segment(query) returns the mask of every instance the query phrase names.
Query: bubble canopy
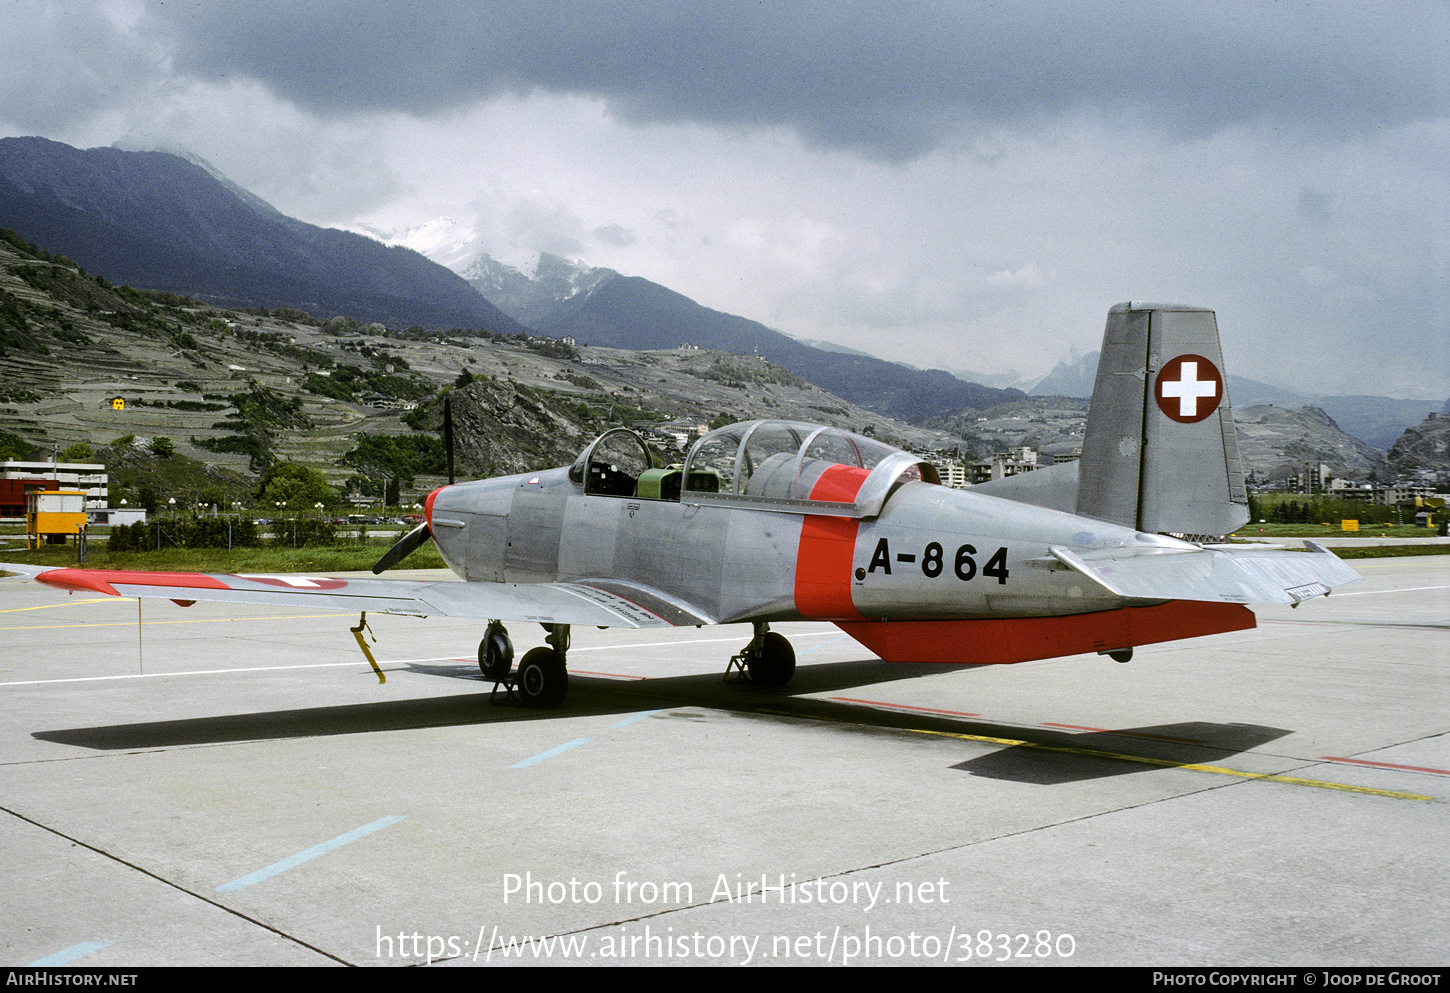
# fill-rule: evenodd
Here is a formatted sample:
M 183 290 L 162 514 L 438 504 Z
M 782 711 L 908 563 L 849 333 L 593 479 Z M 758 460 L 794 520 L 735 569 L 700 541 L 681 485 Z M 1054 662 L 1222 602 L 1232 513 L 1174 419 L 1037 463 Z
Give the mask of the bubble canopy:
M 881 500 L 899 483 L 911 480 L 940 483 L 934 467 L 890 445 L 834 427 L 777 420 L 761 420 L 725 426 L 705 435 L 692 448 L 683 467 L 682 499 L 726 500 L 783 505 L 805 502 L 859 505 L 871 493 Z
M 674 501 L 862 517 L 877 513 L 887 497 L 906 481 L 940 484 L 938 473 L 930 463 L 879 441 L 832 427 L 778 420 L 760 420 L 729 425 L 706 434 L 691 449 L 683 466 L 661 467 L 643 439 L 626 427 L 607 431 L 581 453 L 569 470 L 569 478 L 589 495 Z

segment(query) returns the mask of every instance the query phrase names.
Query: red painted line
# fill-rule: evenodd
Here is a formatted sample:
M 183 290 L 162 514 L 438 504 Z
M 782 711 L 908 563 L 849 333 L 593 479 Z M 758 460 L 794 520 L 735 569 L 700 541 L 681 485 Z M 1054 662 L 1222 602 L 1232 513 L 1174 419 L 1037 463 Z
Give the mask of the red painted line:
M 1338 757 L 1327 757 L 1321 757 L 1321 761 L 1352 764 L 1380 768 L 1420 772 L 1442 775 L 1450 775 L 1450 770 L 1428 767 L 1420 767 L 1414 766 Z
M 1118 735 L 1184 743 L 1207 744 L 1206 740 L 1152 734 L 1112 729 L 1042 722 L 1040 726 Z
M 965 717 L 981 717 L 981 714 L 946 710 L 941 709 L 889 703 L 852 698 L 838 697 L 830 697 L 833 701 L 859 704 L 887 709 Z

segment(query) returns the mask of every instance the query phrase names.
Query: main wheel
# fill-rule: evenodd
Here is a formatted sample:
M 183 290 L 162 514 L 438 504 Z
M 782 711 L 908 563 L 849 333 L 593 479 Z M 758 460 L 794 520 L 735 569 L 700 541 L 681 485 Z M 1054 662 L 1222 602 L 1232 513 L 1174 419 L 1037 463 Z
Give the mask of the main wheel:
M 516 685 L 522 702 L 527 706 L 542 709 L 556 708 L 562 703 L 567 692 L 568 676 L 566 666 L 553 648 L 538 647 L 527 652 L 520 663 Z
M 508 675 L 512 667 L 514 652 L 513 647 L 504 627 L 501 623 L 494 621 L 488 627 L 478 649 L 478 660 L 481 672 L 486 679 L 498 682 Z
M 763 687 L 779 687 L 787 685 L 792 679 L 795 669 L 795 655 L 792 647 L 786 637 L 774 632 L 768 632 L 764 637 L 761 649 L 745 661 L 752 682 Z

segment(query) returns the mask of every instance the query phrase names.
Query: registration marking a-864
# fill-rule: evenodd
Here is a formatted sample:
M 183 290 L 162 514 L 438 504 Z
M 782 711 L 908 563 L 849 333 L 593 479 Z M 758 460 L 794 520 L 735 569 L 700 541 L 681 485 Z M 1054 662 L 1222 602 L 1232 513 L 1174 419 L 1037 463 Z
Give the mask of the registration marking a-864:
M 929 542 L 919 551 L 899 551 L 893 556 L 888 538 L 882 537 L 877 542 L 868 566 L 856 569 L 856 578 L 863 581 L 867 575 L 880 571 L 884 575 L 892 575 L 894 563 L 898 565 L 918 565 L 923 576 L 933 579 L 942 576 L 953 576 L 962 581 L 971 581 L 979 576 L 993 578 L 1002 586 L 1008 582 L 1007 548 L 1001 545 L 987 557 L 984 564 L 978 566 L 978 558 L 986 553 L 985 549 L 980 553 L 972 543 L 959 544 L 952 553 L 938 541 Z

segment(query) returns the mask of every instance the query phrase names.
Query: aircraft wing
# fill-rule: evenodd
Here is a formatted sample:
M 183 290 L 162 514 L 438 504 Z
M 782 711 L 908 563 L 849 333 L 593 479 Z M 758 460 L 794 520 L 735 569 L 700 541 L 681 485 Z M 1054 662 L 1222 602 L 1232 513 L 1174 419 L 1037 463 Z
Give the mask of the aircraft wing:
M 41 568 L 0 562 L 0 570 L 14 571 L 61 589 L 102 593 L 113 596 L 166 598 L 185 605 L 201 600 L 403 614 L 418 616 L 434 615 L 633 628 L 717 623 L 714 619 L 682 602 L 642 585 L 604 579 L 554 583 L 512 584 L 482 582 L 386 580 L 296 575 L 247 575 Z
M 1322 546 L 1306 540 L 1306 551 L 1219 547 L 1182 549 L 1176 548 L 1108 549 L 1082 553 L 1059 547 L 1049 548 L 1053 558 L 1118 596 L 1139 599 L 1271 604 L 1294 604 L 1359 580 L 1361 576 Z

